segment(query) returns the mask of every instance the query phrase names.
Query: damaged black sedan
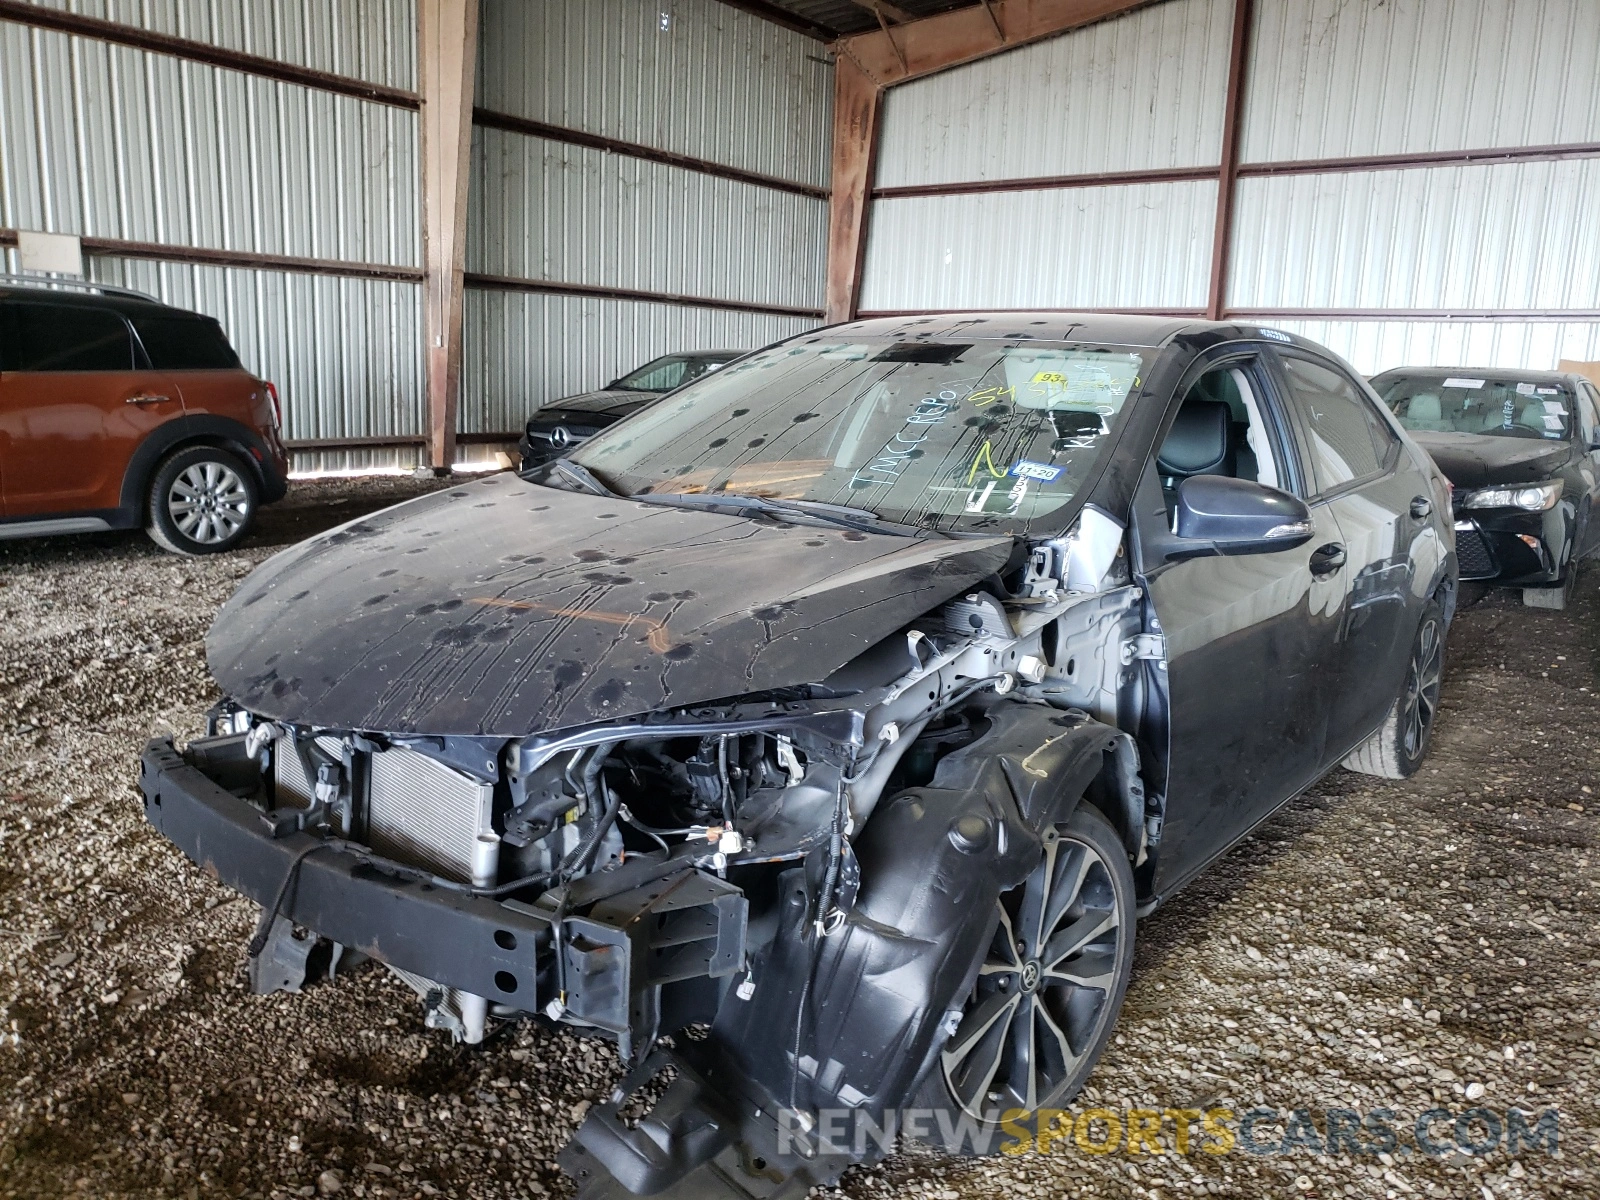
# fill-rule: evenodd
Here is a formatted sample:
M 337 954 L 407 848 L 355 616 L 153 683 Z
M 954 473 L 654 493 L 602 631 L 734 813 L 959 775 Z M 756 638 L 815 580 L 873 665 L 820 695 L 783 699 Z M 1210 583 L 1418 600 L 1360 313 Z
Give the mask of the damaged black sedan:
M 1145 317 L 988 315 L 862 321 L 805 334 L 745 358 L 600 434 L 568 459 L 432 494 L 309 540 L 259 567 L 217 617 L 206 650 L 226 696 L 203 739 L 149 744 L 141 775 L 147 818 L 194 860 L 264 906 L 250 958 L 257 989 L 295 988 L 355 953 L 380 960 L 416 988 L 430 1025 L 471 1044 L 507 1021 L 536 1017 L 614 1036 L 633 1074 L 585 1120 L 562 1162 L 589 1195 L 798 1196 L 884 1144 L 835 1135 L 841 1122 L 880 1131 L 909 1109 L 940 1114 L 915 1130 L 971 1153 L 997 1150 L 1000 1125 L 1064 1103 L 1080 1089 L 1111 1033 L 1131 969 L 1136 921 L 1297 792 L 1338 764 L 1389 777 L 1417 770 L 1433 724 L 1456 578 L 1446 481 L 1355 375 L 1325 350 L 1275 330 Z M 643 1119 L 623 1120 L 623 1105 L 664 1074 L 672 1083 Z

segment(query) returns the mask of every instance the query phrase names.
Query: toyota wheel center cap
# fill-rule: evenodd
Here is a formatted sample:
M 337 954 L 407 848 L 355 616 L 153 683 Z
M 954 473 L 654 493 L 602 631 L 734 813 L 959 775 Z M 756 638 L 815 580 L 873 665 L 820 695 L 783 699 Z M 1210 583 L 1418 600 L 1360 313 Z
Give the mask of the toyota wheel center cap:
M 1030 960 L 1022 966 L 1020 978 L 1021 987 L 1024 992 L 1032 992 L 1039 984 L 1042 972 L 1039 962 L 1035 960 Z

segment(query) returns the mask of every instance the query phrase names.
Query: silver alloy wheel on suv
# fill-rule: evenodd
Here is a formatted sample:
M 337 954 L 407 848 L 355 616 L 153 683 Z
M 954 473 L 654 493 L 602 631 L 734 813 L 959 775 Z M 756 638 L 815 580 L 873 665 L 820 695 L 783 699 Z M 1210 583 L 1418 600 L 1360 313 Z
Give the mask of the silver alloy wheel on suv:
M 148 533 L 158 544 L 171 551 L 188 554 L 213 553 L 231 548 L 243 538 L 253 523 L 257 502 L 256 481 L 248 466 L 228 451 L 204 445 L 181 450 L 167 459 L 157 471 L 150 491 Z
M 250 513 L 250 498 L 240 477 L 231 467 L 217 461 L 206 461 L 189 466 L 173 482 L 168 492 L 167 507 L 180 531 L 197 542 L 209 545 L 228 541 L 243 527 Z

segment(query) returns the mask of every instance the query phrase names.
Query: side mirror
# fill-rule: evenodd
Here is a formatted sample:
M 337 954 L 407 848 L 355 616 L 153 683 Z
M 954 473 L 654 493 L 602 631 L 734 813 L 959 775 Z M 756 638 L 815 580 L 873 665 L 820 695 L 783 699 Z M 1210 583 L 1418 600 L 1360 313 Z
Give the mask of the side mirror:
M 1193 476 L 1183 480 L 1178 489 L 1174 531 L 1178 538 L 1193 545 L 1177 547 L 1182 555 L 1239 555 L 1270 552 L 1301 546 L 1314 536 L 1310 511 L 1301 500 L 1282 491 L 1252 481 L 1216 476 Z

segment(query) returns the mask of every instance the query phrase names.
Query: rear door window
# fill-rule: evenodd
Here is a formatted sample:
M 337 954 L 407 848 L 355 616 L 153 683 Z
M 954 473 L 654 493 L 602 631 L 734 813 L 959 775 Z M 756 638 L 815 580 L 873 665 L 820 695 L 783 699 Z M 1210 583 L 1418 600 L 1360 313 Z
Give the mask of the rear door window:
M 217 322 L 205 318 L 156 316 L 135 316 L 133 325 L 153 368 L 164 370 L 234 369 L 239 367 L 239 361 Z
M 1398 439 L 1362 390 L 1339 371 L 1314 360 L 1284 354 L 1280 357 L 1309 458 L 1315 495 L 1322 495 L 1382 472 Z
M 0 305 L 0 370 L 26 372 L 128 371 L 134 368 L 130 328 L 120 315 L 110 310 L 74 305 L 22 302 Z

